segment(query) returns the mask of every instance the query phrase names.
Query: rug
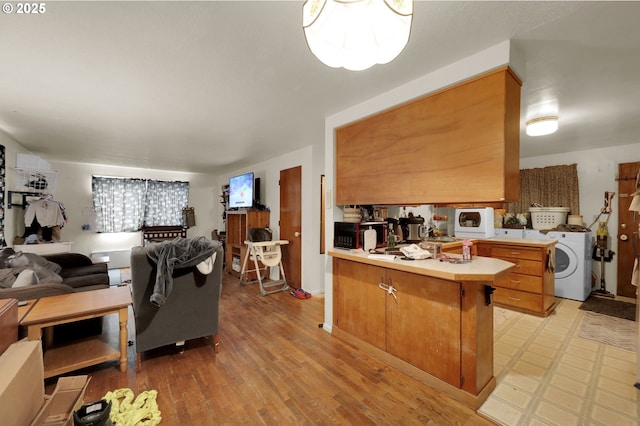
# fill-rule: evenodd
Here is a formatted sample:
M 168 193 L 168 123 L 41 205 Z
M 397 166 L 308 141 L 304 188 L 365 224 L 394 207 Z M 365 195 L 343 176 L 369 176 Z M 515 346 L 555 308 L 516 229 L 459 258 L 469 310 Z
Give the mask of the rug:
M 636 322 L 586 311 L 581 323 L 578 335 L 583 338 L 614 346 L 623 349 L 636 352 L 637 343 Z
M 633 303 L 622 301 L 604 297 L 590 296 L 587 300 L 583 302 L 579 309 L 628 320 L 635 321 L 636 313 L 636 305 Z

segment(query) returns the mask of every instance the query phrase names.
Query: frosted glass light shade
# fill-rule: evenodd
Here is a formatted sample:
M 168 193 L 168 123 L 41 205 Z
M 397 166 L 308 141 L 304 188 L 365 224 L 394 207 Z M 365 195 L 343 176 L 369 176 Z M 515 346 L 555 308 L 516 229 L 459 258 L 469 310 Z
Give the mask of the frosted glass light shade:
M 558 130 L 558 116 L 547 116 L 545 117 L 540 117 L 532 119 L 526 122 L 526 131 L 527 135 L 532 136 L 541 136 L 551 134 Z
M 303 27 L 307 44 L 314 55 L 327 66 L 336 68 L 343 67 L 349 70 L 364 70 L 376 64 L 385 64 L 396 58 L 407 44 L 410 34 L 414 0 L 306 0 L 303 6 Z

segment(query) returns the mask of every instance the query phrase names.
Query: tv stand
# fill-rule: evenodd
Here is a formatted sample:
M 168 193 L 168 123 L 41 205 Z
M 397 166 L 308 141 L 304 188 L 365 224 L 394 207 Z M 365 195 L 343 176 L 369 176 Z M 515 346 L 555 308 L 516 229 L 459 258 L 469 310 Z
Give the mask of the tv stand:
M 235 276 L 240 277 L 242 259 L 244 258 L 247 248 L 244 242 L 247 238 L 247 233 L 250 228 L 265 228 L 270 226 L 270 210 L 230 210 L 226 212 L 226 234 L 225 257 L 225 271 Z

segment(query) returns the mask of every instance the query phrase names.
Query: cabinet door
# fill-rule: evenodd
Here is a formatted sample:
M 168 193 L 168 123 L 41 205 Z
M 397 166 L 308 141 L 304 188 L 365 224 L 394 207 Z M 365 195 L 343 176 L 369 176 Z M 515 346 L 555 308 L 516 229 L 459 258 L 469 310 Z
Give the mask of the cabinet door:
M 398 271 L 390 271 L 391 283 L 396 290 L 396 298 L 387 296 L 388 316 L 387 339 L 387 352 L 455 386 L 461 387 L 461 316 L 460 312 L 461 296 L 460 283 Z
M 334 324 L 342 330 L 356 337 L 381 349 L 386 351 L 386 333 L 385 329 L 386 315 L 385 298 L 388 294 L 377 285 L 384 281 L 385 273 L 384 269 L 376 266 L 366 265 L 356 262 L 334 258 L 333 267 L 334 292 L 333 296 Z

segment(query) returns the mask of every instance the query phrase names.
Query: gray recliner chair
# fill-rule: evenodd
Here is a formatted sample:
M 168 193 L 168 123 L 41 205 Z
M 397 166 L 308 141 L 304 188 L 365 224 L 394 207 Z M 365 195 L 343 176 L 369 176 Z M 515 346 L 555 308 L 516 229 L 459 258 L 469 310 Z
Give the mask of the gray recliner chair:
M 207 336 L 213 336 L 215 353 L 219 350 L 218 332 L 219 328 L 219 304 L 221 292 L 223 253 L 222 245 L 217 242 L 218 246 L 215 250 L 216 255 L 211 274 L 202 274 L 195 266 L 173 270 L 173 287 L 164 304 L 159 307 L 150 302 L 156 280 L 156 264 L 148 258 L 143 247 L 133 247 L 131 251 L 131 281 L 136 334 L 136 370 L 141 371 L 142 353 L 148 350 Z

